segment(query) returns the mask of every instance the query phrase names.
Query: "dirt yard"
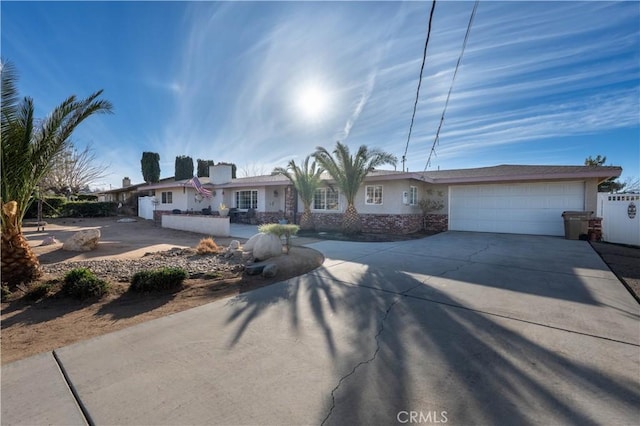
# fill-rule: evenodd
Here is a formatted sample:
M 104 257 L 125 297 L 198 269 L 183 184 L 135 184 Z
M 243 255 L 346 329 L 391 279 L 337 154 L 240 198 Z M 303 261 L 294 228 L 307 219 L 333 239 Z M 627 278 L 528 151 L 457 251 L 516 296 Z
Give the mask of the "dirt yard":
M 306 247 L 293 246 L 288 254 L 270 260 L 278 265 L 278 276 L 269 279 L 244 274 L 235 262 L 215 255 L 199 256 L 189 249 L 196 246 L 203 235 L 159 228 L 149 221 L 118 223 L 115 218 L 101 219 L 69 219 L 50 222 L 44 232 L 36 232 L 36 228 L 25 228 L 25 235 L 38 255 L 45 271 L 55 269 L 54 273 L 46 273 L 37 283 L 51 282 L 54 286 L 47 296 L 38 300 L 26 300 L 18 290 L 7 303 L 2 303 L 1 322 L 1 355 L 3 364 L 146 321 L 164 316 L 300 275 L 319 267 L 324 260 L 321 253 Z M 209 262 L 213 264 L 208 273 L 192 273 L 181 291 L 152 294 L 133 294 L 127 291 L 129 283 L 120 276 L 130 275 L 132 266 L 141 261 L 158 263 L 169 266 L 173 264 L 190 265 Z M 62 296 L 58 291 L 65 271 L 77 266 L 86 266 L 112 285 L 108 295 L 98 300 L 79 301 Z M 45 238 L 52 236 L 62 242 L 77 230 L 97 227 L 101 228 L 101 242 L 96 250 L 85 253 L 66 252 L 61 249 L 63 243 L 47 246 L 40 245 Z M 216 243 L 222 247 L 229 246 L 232 238 L 215 238 Z

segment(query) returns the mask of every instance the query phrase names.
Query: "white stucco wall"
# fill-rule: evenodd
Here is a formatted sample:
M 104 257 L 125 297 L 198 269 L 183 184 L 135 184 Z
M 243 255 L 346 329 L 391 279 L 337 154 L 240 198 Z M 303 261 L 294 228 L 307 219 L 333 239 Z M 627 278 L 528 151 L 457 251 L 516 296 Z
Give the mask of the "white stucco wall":
M 179 230 L 194 232 L 207 235 L 221 237 L 228 237 L 230 234 L 230 224 L 229 217 L 201 216 L 177 215 L 162 215 L 162 227 Z
M 186 191 L 186 187 L 184 193 L 182 187 L 173 187 L 175 188 L 159 189 L 155 190 L 155 195 L 156 199 L 161 202 L 157 205 L 157 210 L 168 210 L 179 209 L 183 211 L 188 210 L 188 200 Z M 162 203 L 162 192 L 172 192 L 172 203 Z
M 422 213 L 418 205 L 408 205 L 403 203 L 403 191 L 409 193 L 411 185 L 417 187 L 417 202 L 424 198 L 428 198 L 443 202 L 443 209 L 431 213 L 447 213 L 448 186 L 444 185 L 434 185 L 414 180 L 398 180 L 396 181 L 385 181 L 366 183 L 362 185 L 355 198 L 355 206 L 358 212 L 365 214 L 413 214 Z M 383 204 L 379 205 L 365 204 L 366 185 L 382 185 L 383 189 Z M 319 210 L 311 209 L 315 213 L 341 213 L 345 211 L 346 207 L 346 199 L 340 191 L 339 200 L 339 210 Z M 298 199 L 299 210 L 302 211 L 302 199 Z
M 265 210 L 258 210 L 261 211 L 266 211 L 271 212 L 284 211 L 285 205 L 285 186 L 280 187 L 263 187 L 263 194 L 264 204 Z M 259 190 L 258 199 L 258 203 L 260 203 L 260 192 Z M 274 192 L 274 191 L 277 191 L 277 197 Z
M 585 182 L 585 211 L 592 211 L 596 213 L 598 205 L 598 179 L 587 179 Z

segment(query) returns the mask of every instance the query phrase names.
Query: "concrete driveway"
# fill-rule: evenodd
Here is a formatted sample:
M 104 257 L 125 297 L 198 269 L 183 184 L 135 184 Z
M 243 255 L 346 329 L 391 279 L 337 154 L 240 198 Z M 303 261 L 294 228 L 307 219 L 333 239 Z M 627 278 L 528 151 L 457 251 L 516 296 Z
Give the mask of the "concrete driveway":
M 310 245 L 327 256 L 324 266 L 307 275 L 73 345 L 2 367 L 2 424 L 83 423 L 86 419 L 97 424 L 470 424 L 637 424 L 640 414 L 640 307 L 587 243 L 550 237 L 448 232 L 424 239 L 392 243 L 351 243 L 327 241 Z

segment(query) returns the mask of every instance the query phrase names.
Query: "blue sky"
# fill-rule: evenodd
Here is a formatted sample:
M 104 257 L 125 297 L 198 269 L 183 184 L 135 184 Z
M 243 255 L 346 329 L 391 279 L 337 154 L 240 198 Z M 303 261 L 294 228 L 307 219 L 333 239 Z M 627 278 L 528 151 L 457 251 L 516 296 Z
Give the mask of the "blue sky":
M 80 147 L 90 144 L 112 173 L 94 186 L 119 188 L 123 175 L 141 183 L 140 160 L 143 150 L 160 153 L 162 177 L 173 176 L 175 155 L 237 163 L 240 176 L 266 172 L 295 158 L 299 162 L 319 145 L 332 148 L 338 139 L 355 150 L 362 143 L 403 157 L 419 74 L 431 2 L 13 2 L 1 2 L 1 57 L 14 63 L 20 75 L 19 91 L 34 98 L 39 116 L 43 116 L 70 94 L 85 96 L 100 88 L 114 105 L 116 114 L 92 117 L 74 133 L 74 142 Z M 640 176 L 640 2 L 497 2 L 481 1 L 429 170 L 512 164 L 582 164 L 586 156 L 607 155 L 607 163 L 624 167 L 623 178 Z M 415 122 L 407 153 L 408 170 L 424 171 L 474 2 L 438 2 L 436 7 Z

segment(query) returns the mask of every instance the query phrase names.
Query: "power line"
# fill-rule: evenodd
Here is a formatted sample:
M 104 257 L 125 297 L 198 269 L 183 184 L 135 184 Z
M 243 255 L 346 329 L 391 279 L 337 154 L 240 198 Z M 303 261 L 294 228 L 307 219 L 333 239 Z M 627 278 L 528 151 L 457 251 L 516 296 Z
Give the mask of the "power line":
M 457 61 L 452 80 L 445 103 L 434 141 L 425 166 L 424 170 L 425 172 L 429 165 L 430 164 L 432 155 L 435 155 L 435 148 L 438 143 L 439 139 L 439 134 L 443 124 L 446 112 L 450 98 L 458 70 L 460 64 L 465 51 L 470 32 L 479 3 L 479 0 L 476 0 L 469 20 L 461 51 L 461 52 Z
M 429 18 L 427 34 L 424 47 L 422 63 L 418 82 L 417 87 L 416 94 L 410 126 L 407 140 L 404 153 L 402 159 L 403 171 L 405 171 L 405 167 L 406 157 L 415 117 L 418 102 L 424 67 L 426 59 L 427 49 L 431 33 L 432 23 L 436 2 L 436 0 L 433 0 Z

